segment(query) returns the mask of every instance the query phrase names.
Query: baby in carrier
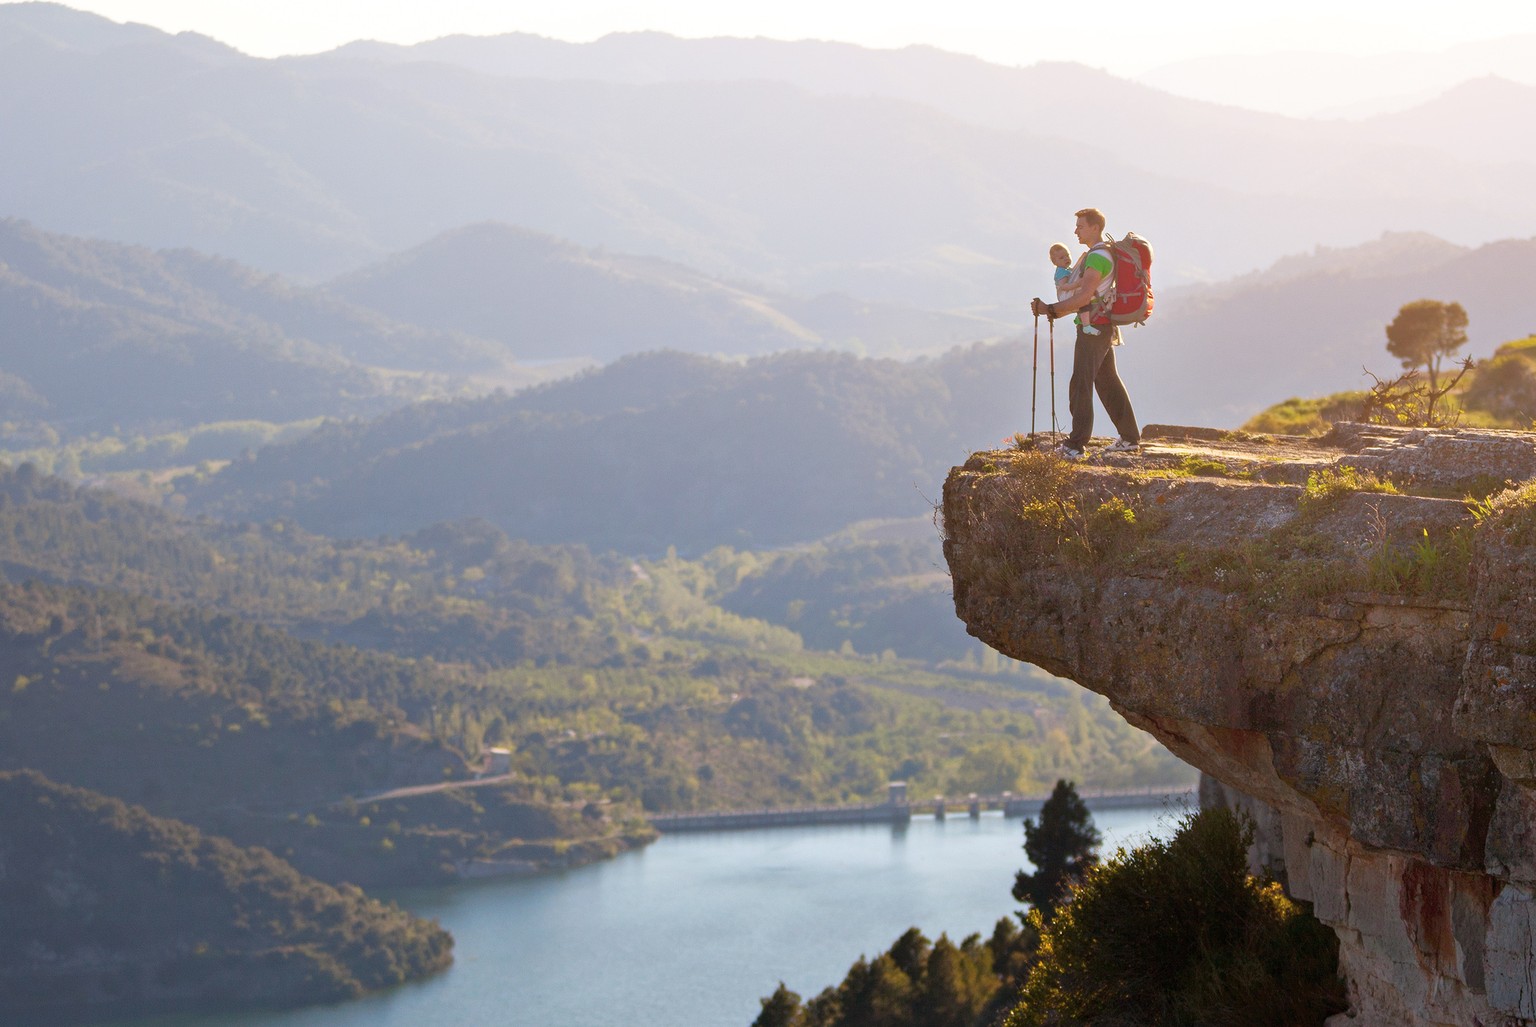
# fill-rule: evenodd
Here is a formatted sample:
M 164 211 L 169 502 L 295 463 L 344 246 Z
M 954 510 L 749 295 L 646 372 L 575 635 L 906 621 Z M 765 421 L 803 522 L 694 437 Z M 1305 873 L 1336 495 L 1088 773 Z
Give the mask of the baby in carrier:
M 1049 252 L 1050 259 L 1055 266 L 1054 279 L 1057 300 L 1062 300 L 1074 291 L 1080 278 L 1081 260 L 1075 266 L 1066 245 L 1056 243 L 1051 246 Z M 1092 335 L 1099 335 L 1101 330 L 1085 323 L 1082 327 L 1085 334 Z

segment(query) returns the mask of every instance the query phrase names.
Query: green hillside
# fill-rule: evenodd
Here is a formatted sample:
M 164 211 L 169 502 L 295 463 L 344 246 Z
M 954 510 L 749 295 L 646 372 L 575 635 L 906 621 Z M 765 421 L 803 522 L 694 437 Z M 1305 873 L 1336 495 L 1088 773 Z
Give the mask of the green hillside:
M 952 351 L 939 359 L 904 363 L 825 353 L 788 353 L 737 364 L 664 353 L 628 358 L 598 372 L 502 399 L 424 406 L 366 424 L 331 425 L 289 445 L 269 447 L 201 484 L 187 484 L 188 509 L 231 519 L 287 518 L 314 532 L 345 537 L 407 532 L 441 521 L 483 518 L 511 535 L 539 543 L 578 542 L 602 549 L 658 554 L 671 544 L 695 554 L 718 544 L 755 548 L 820 538 L 859 520 L 923 515 L 948 468 L 980 440 L 997 440 L 1027 425 L 1027 371 L 1020 348 L 1009 344 Z
M 1489 357 L 1478 362 L 1439 403 L 1440 414 L 1452 422 L 1482 427 L 1530 430 L 1536 423 L 1536 334 L 1500 344 Z M 1373 416 L 1391 416 L 1372 411 L 1370 390 L 1365 389 L 1317 398 L 1290 398 L 1257 414 L 1243 426 L 1244 430 L 1290 434 L 1318 434 L 1335 421 L 1364 419 Z M 1382 364 L 1395 363 L 1388 357 Z
M 87 790 L 60 785 L 35 772 L 0 772 L 0 867 L 0 922 L 0 1016 L 8 1025 L 137 1013 L 257 1006 L 292 1006 L 351 997 L 441 970 L 451 962 L 452 937 L 435 925 L 366 897 L 355 888 L 336 889 L 304 876 L 265 850 L 245 848 Z

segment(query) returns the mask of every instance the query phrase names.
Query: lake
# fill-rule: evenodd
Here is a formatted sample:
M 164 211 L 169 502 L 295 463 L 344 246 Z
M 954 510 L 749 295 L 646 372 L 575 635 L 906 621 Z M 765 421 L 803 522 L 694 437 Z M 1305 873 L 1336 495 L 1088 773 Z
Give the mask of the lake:
M 664 1027 L 749 1027 L 780 979 L 806 998 L 839 981 L 855 958 L 885 950 L 907 927 L 917 925 L 932 939 L 944 931 L 957 941 L 971 931 L 989 935 L 996 920 L 1018 908 L 1010 894 L 1015 871 L 1023 866 L 1022 821 L 991 812 L 977 819 L 917 817 L 908 826 L 856 825 L 666 835 L 644 850 L 570 872 L 395 893 L 391 896 L 415 913 L 439 920 L 456 938 L 455 965 L 436 978 L 350 1003 L 285 1012 L 163 1018 L 134 1021 L 135 1027 L 456 1027 L 481 1023 L 507 1027 L 609 1027 L 617 1023 Z M 1094 820 L 1105 839 L 1104 851 L 1170 833 L 1178 808 L 1096 810 Z

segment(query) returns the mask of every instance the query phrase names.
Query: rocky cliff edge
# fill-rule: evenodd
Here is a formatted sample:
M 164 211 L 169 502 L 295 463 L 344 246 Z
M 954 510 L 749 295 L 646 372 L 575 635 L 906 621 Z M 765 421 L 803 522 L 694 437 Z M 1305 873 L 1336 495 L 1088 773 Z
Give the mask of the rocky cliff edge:
M 1536 1020 L 1536 434 L 1461 429 L 1420 430 L 1344 424 L 1318 440 L 1151 426 L 1140 454 L 1115 456 L 1093 448 L 1085 462 L 1065 462 L 1024 439 L 1016 450 L 977 453 L 946 480 L 941 514 L 957 612 L 974 636 L 1006 655 L 1041 666 L 1107 696 L 1118 711 L 1210 777 L 1205 795 L 1256 809 L 1269 859 L 1291 892 L 1338 932 L 1355 1025 L 1514 1025 Z

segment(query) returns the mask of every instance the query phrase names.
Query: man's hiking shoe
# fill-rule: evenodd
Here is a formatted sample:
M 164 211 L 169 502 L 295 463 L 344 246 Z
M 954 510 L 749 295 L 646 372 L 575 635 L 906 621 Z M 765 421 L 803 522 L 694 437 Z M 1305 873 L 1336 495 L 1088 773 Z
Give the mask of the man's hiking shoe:
M 1083 449 L 1064 443 L 1057 448 L 1056 452 L 1059 457 L 1066 460 L 1082 460 L 1085 454 Z
M 1104 453 L 1140 453 L 1140 446 L 1139 442 L 1132 442 L 1121 438 L 1105 447 Z

